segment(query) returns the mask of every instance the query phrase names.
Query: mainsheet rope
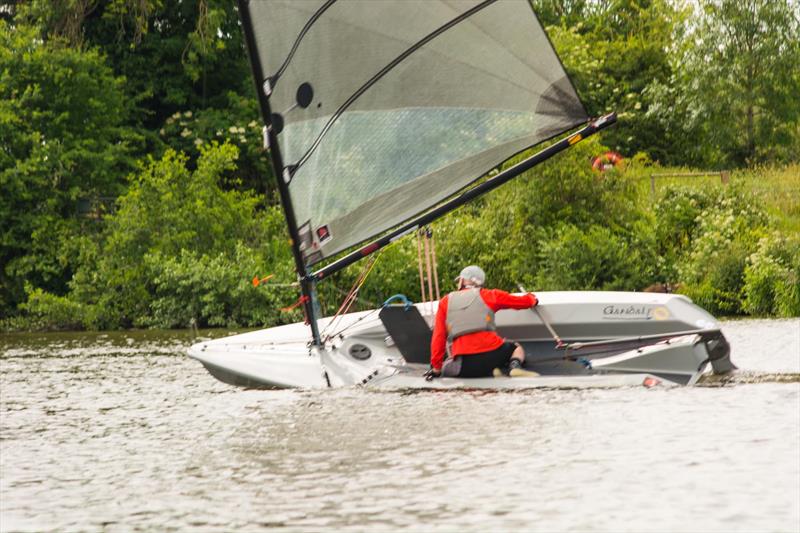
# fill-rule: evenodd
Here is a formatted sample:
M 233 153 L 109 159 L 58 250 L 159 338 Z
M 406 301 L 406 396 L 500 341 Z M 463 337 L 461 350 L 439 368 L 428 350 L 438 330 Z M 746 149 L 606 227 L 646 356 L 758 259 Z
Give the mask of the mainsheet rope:
M 347 314 L 353 304 L 357 299 L 358 292 L 363 285 L 369 275 L 372 271 L 378 259 L 382 255 L 383 250 L 380 252 L 370 257 L 370 258 L 358 276 L 350 290 L 345 297 L 336 313 L 323 331 L 321 336 L 325 337 L 323 342 L 326 342 L 338 335 L 347 328 L 326 335 L 327 331 L 334 329 L 334 325 L 339 323 L 344 314 Z
M 436 260 L 435 243 L 431 227 L 424 227 L 417 231 L 418 264 L 421 292 L 421 303 L 427 302 L 430 320 L 433 321 L 434 302 L 441 299 L 439 286 L 438 265 Z
M 429 316 L 433 319 L 434 302 L 440 299 L 440 289 L 434 237 L 431 227 L 423 227 L 417 233 L 418 269 L 420 278 L 421 302 L 427 302 L 429 307 Z M 349 312 L 356 300 L 363 301 L 358 298 L 358 293 L 380 257 L 386 248 L 372 256 L 361 271 L 334 316 L 322 332 L 322 337 L 326 343 L 380 310 L 379 306 L 342 329 L 327 334 L 341 323 L 342 317 Z

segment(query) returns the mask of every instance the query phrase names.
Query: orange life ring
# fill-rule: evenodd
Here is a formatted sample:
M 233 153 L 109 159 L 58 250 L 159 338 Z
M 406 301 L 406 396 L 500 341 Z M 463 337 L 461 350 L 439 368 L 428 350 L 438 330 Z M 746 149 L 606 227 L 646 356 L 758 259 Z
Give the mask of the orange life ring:
M 603 172 L 612 168 L 622 163 L 623 157 L 617 152 L 610 151 L 594 158 L 592 162 L 592 169 L 599 172 Z

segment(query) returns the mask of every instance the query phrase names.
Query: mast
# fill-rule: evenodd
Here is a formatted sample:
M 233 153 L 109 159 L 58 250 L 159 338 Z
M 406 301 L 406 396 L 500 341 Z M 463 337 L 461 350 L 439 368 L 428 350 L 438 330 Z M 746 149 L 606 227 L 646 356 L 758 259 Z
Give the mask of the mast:
M 301 289 L 301 299 L 305 315 L 311 329 L 313 345 L 321 346 L 321 340 L 317 320 L 317 299 L 315 285 L 317 280 L 310 276 L 299 248 L 300 239 L 293 208 L 289 194 L 288 186 L 284 178 L 285 170 L 278 140 L 272 123 L 269 99 L 271 89 L 258 60 L 256 43 L 251 18 L 247 5 L 249 0 L 237 0 L 239 13 L 241 18 L 250 65 L 253 72 L 256 92 L 262 117 L 266 125 L 265 136 L 273 170 L 290 236 L 290 242 Z
M 314 282 L 321 280 L 339 271 L 382 248 L 414 230 L 431 222 L 478 197 L 496 188 L 595 133 L 610 126 L 616 122 L 617 118 L 616 113 L 610 113 L 586 125 L 578 131 L 566 137 L 479 185 L 468 190 L 424 214 L 400 226 L 381 237 L 318 270 L 310 275 Z
M 616 121 L 614 113 L 588 123 L 587 113 L 534 12 L 530 18 L 524 2 L 475 1 L 464 5 L 438 0 L 414 4 L 416 17 L 407 18 L 409 4 L 402 2 L 366 3 L 320 0 L 304 4 L 286 0 L 263 1 L 237 0 L 260 109 L 265 126 L 264 135 L 288 228 L 293 257 L 302 292 L 301 301 L 315 346 L 321 345 L 315 284 L 405 235 L 510 180 Z M 577 127 L 581 129 L 475 187 L 476 175 L 522 151 Z M 309 106 L 314 97 L 311 83 L 324 88 L 324 97 Z M 313 272 L 311 266 L 342 253 L 346 255 Z M 360 58 L 351 52 L 359 46 L 376 52 Z M 520 54 L 518 48 L 524 43 L 537 54 Z M 412 61 L 408 72 L 400 72 L 394 67 Z M 431 83 L 441 69 L 452 75 Z M 509 31 L 499 36 L 492 32 L 505 24 Z M 391 90 L 369 90 L 381 83 Z M 335 14 L 322 16 L 335 3 Z M 325 68 L 319 68 L 320 56 L 326 60 Z M 369 91 L 368 102 L 359 98 Z

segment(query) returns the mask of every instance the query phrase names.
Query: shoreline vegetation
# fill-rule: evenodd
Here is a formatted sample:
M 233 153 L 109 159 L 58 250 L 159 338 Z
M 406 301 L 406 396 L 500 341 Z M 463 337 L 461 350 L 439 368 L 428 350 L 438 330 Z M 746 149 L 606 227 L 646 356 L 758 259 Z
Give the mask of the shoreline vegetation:
M 734 171 L 726 185 L 717 177 L 659 179 L 653 196 L 649 176 L 667 169 L 635 161 L 601 174 L 586 164 L 587 156 L 604 148 L 588 141 L 541 168 L 433 224 L 440 278 L 445 285 L 468 262 L 482 264 L 492 284 L 512 291 L 518 282 L 535 290 L 649 290 L 684 294 L 717 316 L 800 317 L 800 202 L 800 165 Z M 265 327 L 302 320 L 300 311 L 281 312 L 297 298 L 291 257 L 279 207 L 261 208 L 254 195 L 222 191 L 213 177 L 237 157 L 231 145 L 210 146 L 193 173 L 182 167 L 186 159 L 175 153 L 150 164 L 104 220 L 111 232 L 106 243 L 81 252 L 93 260 L 72 278 L 68 295 L 58 295 L 30 287 L 20 315 L 1 320 L 3 331 L 139 328 Z M 356 310 L 370 309 L 399 291 L 419 301 L 416 236 L 408 236 L 383 252 L 360 291 Z M 319 286 L 322 309 L 332 315 L 363 266 L 357 264 Z M 256 288 L 251 277 L 275 276 Z M 193 209 L 199 200 L 206 209 Z
M 285 227 L 261 133 L 258 109 L 234 3 L 223 0 L 97 0 L 87 13 L 81 2 L 33 1 L 0 5 L 0 331 L 216 327 L 266 327 L 303 320 L 299 309 L 285 311 L 299 296 Z M 591 117 L 617 110 L 620 123 L 433 224 L 442 290 L 465 264 L 481 264 L 493 286 L 513 291 L 519 282 L 531 290 L 669 290 L 687 295 L 716 316 L 800 317 L 800 98 L 800 14 L 791 0 L 668 2 L 664 0 L 569 2 L 534 0 L 533 4 Z M 416 237 L 408 236 L 381 252 L 353 310 L 373 308 L 397 292 L 419 301 Z M 324 315 L 333 314 L 364 266 L 358 263 L 318 285 Z M 624 163 L 603 172 L 592 169 L 592 159 L 611 150 L 623 154 Z M 652 175 L 726 170 L 726 177 L 657 177 L 651 190 Z M 251 280 L 271 275 L 269 280 L 255 288 Z

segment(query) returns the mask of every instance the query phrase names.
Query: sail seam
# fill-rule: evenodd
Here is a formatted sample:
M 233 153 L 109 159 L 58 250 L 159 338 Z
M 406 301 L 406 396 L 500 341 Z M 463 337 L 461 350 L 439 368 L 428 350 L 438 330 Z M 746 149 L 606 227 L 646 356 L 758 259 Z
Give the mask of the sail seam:
M 418 41 L 385 66 L 351 95 L 337 110 L 323 128 L 307 151 L 302 156 L 289 170 L 292 175 L 309 159 L 331 127 L 336 122 L 343 112 L 371 87 L 413 53 L 444 32 L 488 6 L 496 2 L 498 0 L 487 0 L 475 6 L 441 26 Z

